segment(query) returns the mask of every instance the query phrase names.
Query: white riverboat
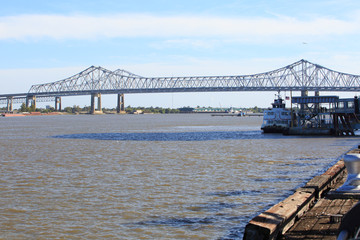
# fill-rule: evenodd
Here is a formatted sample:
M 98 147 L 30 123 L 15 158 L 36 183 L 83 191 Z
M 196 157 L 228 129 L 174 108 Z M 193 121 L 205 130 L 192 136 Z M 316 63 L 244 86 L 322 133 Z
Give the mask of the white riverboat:
M 291 116 L 291 111 L 285 108 L 285 103 L 283 99 L 278 94 L 278 98 L 274 100 L 272 104 L 272 108 L 269 109 L 264 111 L 263 122 L 261 129 L 264 133 L 282 133 L 290 127 L 292 119 Z

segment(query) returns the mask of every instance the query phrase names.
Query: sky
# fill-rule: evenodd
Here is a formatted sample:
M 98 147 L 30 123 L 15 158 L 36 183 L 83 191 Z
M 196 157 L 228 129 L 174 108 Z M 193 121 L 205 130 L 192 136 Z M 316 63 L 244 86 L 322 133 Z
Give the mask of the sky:
M 32 85 L 57 81 L 71 76 L 91 66 L 101 66 L 110 70 L 123 69 L 145 77 L 179 76 L 219 76 L 252 74 L 266 72 L 288 65 L 301 59 L 305 59 L 337 71 L 360 75 L 360 0 L 301 0 L 161 0 L 76 0 L 54 0 L 50 1 L 36 0 L 0 0 L 0 94 L 27 92 Z M 152 94 L 125 94 L 125 105 L 138 106 L 180 107 L 184 106 L 243 107 L 269 107 L 276 92 L 227 92 L 223 93 L 174 93 Z M 63 106 L 90 106 L 90 96 L 82 97 L 62 97 Z M 102 107 L 116 107 L 116 95 L 103 95 Z M 356 93 L 335 93 L 336 95 L 353 97 Z M 328 95 L 333 93 L 321 93 L 321 95 Z

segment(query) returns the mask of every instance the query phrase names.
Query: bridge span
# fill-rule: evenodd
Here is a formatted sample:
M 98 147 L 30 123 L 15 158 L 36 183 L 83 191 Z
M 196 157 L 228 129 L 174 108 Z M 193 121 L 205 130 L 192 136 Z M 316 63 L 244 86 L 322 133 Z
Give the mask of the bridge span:
M 124 111 L 124 94 L 137 93 L 194 92 L 213 92 L 236 91 L 301 91 L 303 96 L 309 91 L 341 91 L 345 92 L 354 91 L 360 91 L 360 75 L 356 75 L 338 72 L 302 59 L 287 66 L 272 71 L 249 75 L 219 76 L 200 76 L 178 77 L 143 77 L 121 69 L 111 71 L 101 67 L 92 66 L 77 74 L 68 78 L 54 82 L 42 84 L 32 85 L 27 93 L 7 94 L 0 95 L 0 104 L 7 105 L 7 110 L 12 111 L 13 103 L 20 103 L 25 102 L 28 107 L 30 103 L 36 106 L 36 102 L 45 102 L 54 101 L 56 110 L 61 110 L 61 97 L 70 96 L 91 95 L 91 113 L 96 112 L 95 103 L 97 97 L 97 109 L 101 112 L 101 94 L 117 94 L 117 112 Z

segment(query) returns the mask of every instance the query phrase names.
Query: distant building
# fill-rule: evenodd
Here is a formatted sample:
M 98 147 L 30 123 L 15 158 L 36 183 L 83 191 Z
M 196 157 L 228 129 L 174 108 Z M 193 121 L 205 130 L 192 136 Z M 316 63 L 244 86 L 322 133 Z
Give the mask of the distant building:
M 134 114 L 143 114 L 143 111 L 141 110 L 137 110 L 132 113 Z
M 224 112 L 235 113 L 241 112 L 243 110 L 240 108 L 232 108 L 234 107 L 228 108 L 215 108 L 209 107 L 207 108 L 195 108 L 193 111 L 193 112 L 206 113 L 206 112 L 211 113 L 220 113 Z

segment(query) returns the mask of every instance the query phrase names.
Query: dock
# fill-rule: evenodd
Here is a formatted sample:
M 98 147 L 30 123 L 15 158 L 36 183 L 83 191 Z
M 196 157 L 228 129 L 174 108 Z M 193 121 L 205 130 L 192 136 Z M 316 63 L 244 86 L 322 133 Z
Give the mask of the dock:
M 355 195 L 337 194 L 335 190 L 345 182 L 347 175 L 347 171 L 343 159 L 341 159 L 324 173 L 313 178 L 302 187 L 295 190 L 293 194 L 284 200 L 252 219 L 246 226 L 243 240 L 258 240 L 277 239 L 284 240 L 313 239 L 336 240 L 337 238 L 347 213 L 359 202 L 359 195 Z M 357 229 L 360 225 L 360 216 L 358 213 L 356 219 Z M 353 149 L 349 153 L 360 153 L 360 149 Z
M 295 116 L 292 120 L 291 126 L 283 132 L 288 135 L 323 135 L 346 136 L 355 136 L 355 131 L 360 129 L 360 100 L 358 97 L 350 98 L 340 98 L 337 96 L 319 96 L 319 92 L 315 92 L 315 96 L 308 96 L 305 92 L 305 96 L 297 97 L 292 97 L 291 104 L 291 111 L 296 110 Z

